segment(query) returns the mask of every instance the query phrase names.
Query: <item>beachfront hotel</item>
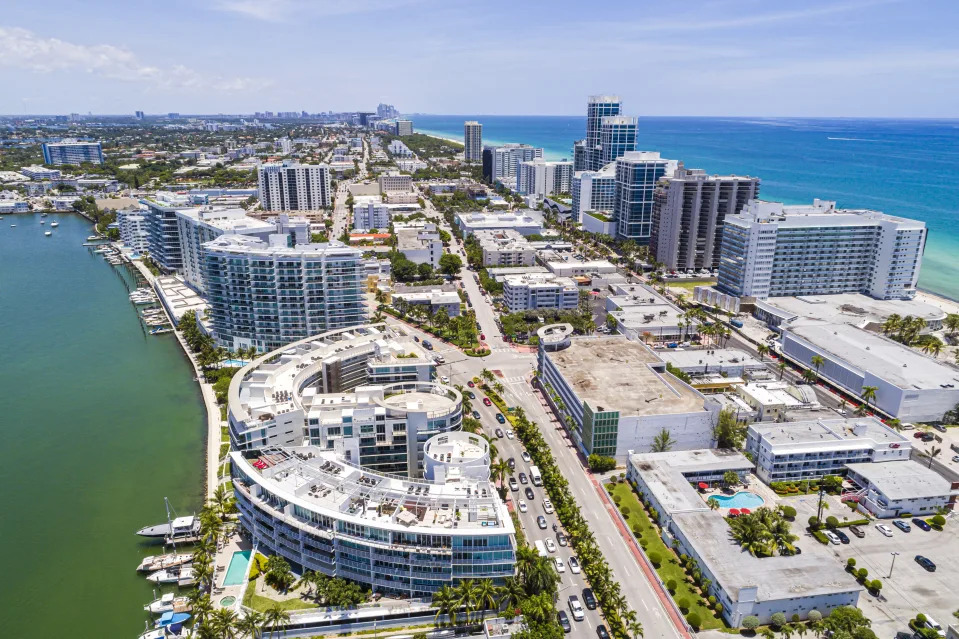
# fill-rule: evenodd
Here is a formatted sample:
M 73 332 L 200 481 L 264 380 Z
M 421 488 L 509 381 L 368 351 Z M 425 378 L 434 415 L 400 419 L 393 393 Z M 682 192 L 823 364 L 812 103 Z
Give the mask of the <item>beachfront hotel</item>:
M 923 222 L 884 214 L 878 211 L 837 209 L 835 202 L 816 199 L 812 205 L 785 206 L 781 203 L 755 200 L 748 203 L 740 214 L 726 217 L 723 230 L 718 282 L 719 290 L 733 296 L 761 299 L 772 297 L 860 292 L 881 300 L 914 298 L 926 237 L 926 228 Z
M 104 159 L 101 142 L 86 142 L 65 140 L 57 143 L 42 143 L 43 163 L 47 165 L 80 165 L 84 163 L 102 164 Z
M 719 266 L 723 226 L 727 216 L 738 214 L 749 201 L 759 196 L 760 178 L 744 176 L 729 176 L 707 175 L 702 169 L 680 169 L 671 177 L 663 178 L 655 188 L 649 245 L 652 256 L 667 269 L 681 271 L 689 270 L 714 269 Z
M 650 451 L 657 435 L 665 429 L 674 441 L 674 450 L 707 448 L 713 444 L 713 425 L 720 406 L 666 371 L 666 364 L 641 342 L 632 341 L 623 336 L 601 337 L 573 337 L 571 324 L 555 324 L 539 329 L 539 380 L 554 408 L 572 418 L 571 440 L 586 455 L 597 454 L 625 461 L 629 451 Z
M 219 343 L 233 349 L 254 346 L 264 352 L 329 330 L 365 324 L 367 311 L 364 299 L 366 282 L 361 252 L 337 242 L 289 246 L 288 235 L 272 235 L 268 243 L 252 237 L 230 233 L 204 244 L 203 278 L 210 306 L 210 316 L 215 337 Z
M 267 211 L 310 211 L 329 208 L 332 203 L 330 168 L 327 164 L 307 165 L 290 162 L 281 163 L 265 163 L 258 166 L 258 193 L 263 209 Z

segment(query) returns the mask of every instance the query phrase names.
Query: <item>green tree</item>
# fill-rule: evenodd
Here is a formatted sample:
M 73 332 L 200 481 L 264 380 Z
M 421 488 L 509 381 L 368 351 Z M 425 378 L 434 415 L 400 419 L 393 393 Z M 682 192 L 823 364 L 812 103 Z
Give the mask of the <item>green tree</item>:
M 439 264 L 441 272 L 450 276 L 454 276 L 458 274 L 462 267 L 462 259 L 457 255 L 449 253 L 445 253 L 440 257 Z
M 666 428 L 663 428 L 654 438 L 651 448 L 652 452 L 668 452 L 676 442 Z
M 279 633 L 281 628 L 290 622 L 290 615 L 277 604 L 274 604 L 271 608 L 267 609 L 264 615 L 264 626 L 270 629 L 269 637 L 273 637 L 275 633 Z
M 861 397 L 868 407 L 870 402 L 876 400 L 876 394 L 878 390 L 878 386 L 863 386 L 862 388 Z
M 742 448 L 745 439 L 746 431 L 746 426 L 737 421 L 735 414 L 732 410 L 727 408 L 722 410 L 719 414 L 716 425 L 713 430 L 714 439 L 716 439 L 718 448 L 729 448 L 738 450 Z

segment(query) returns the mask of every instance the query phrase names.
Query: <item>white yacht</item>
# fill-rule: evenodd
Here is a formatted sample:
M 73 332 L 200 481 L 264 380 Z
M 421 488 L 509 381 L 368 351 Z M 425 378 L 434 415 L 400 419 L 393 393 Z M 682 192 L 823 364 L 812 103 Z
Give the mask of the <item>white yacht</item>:
M 52 235 L 52 233 L 51 231 L 47 231 L 43 234 L 48 237 Z
M 55 221 L 53 221 L 50 226 L 54 228 L 59 226 L 59 222 Z
M 192 555 L 183 553 L 179 554 L 175 553 L 167 553 L 169 554 L 154 555 L 148 556 L 143 559 L 137 568 L 137 572 L 153 572 L 192 562 Z
M 189 597 L 183 596 L 177 597 L 172 593 L 167 593 L 144 607 L 144 610 L 153 614 L 162 614 L 168 612 L 189 612 L 192 608 Z

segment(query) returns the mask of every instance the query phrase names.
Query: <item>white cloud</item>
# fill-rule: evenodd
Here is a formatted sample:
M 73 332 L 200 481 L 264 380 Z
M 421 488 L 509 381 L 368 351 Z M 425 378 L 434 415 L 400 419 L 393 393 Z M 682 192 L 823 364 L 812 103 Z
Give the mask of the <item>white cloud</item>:
M 44 38 L 24 28 L 0 26 L 0 67 L 23 68 L 40 73 L 50 73 L 58 71 L 80 71 L 119 81 L 143 83 L 164 90 L 189 89 L 212 89 L 222 91 L 243 91 L 262 84 L 251 78 L 228 78 L 217 76 L 209 77 L 191 68 L 180 65 L 164 68 L 143 63 L 129 50 L 109 44 L 88 45 L 73 43 L 54 38 Z
M 394 8 L 400 5 L 412 4 L 421 0 L 215 0 L 213 5 L 216 9 L 240 14 L 255 19 L 274 22 L 280 22 L 299 17 L 331 16 L 352 14 Z

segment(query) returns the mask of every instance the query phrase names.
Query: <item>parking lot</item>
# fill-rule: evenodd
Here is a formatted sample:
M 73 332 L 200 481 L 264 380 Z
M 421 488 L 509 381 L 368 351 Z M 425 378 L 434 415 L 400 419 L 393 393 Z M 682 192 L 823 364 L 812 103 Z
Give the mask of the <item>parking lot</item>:
M 955 620 L 952 613 L 959 608 L 959 602 L 950 584 L 959 570 L 959 521 L 954 517 L 950 517 L 944 531 L 924 531 L 912 524 L 909 534 L 895 527 L 890 519 L 875 519 L 860 528 L 866 533 L 862 539 L 845 529 L 849 542 L 828 546 L 838 562 L 844 565 L 849 557 L 856 558 L 856 569 L 867 568 L 869 580 L 878 579 L 884 584 L 879 598 L 863 590 L 858 605 L 873 622 L 873 629 L 881 639 L 893 639 L 898 631 L 908 630 L 908 621 L 920 612 L 932 617 L 944 627 Z M 778 499 L 778 503 L 795 507 L 797 514 L 793 532 L 800 536 L 799 546 L 818 543 L 805 529 L 808 518 L 816 514 L 818 494 Z M 841 521 L 859 519 L 863 517 L 840 502 L 837 496 L 827 496 L 826 501 L 829 505 L 822 517 L 834 516 Z M 915 555 L 925 556 L 936 564 L 936 572 L 929 572 L 915 561 Z M 875 527 L 883 523 L 892 530 L 892 537 L 886 537 Z

